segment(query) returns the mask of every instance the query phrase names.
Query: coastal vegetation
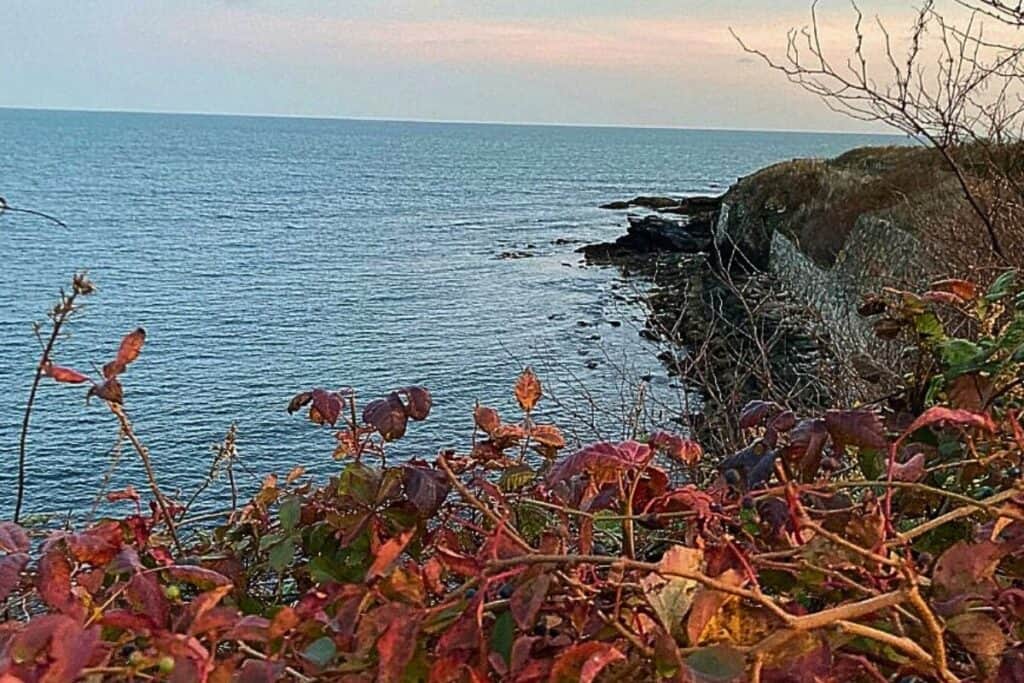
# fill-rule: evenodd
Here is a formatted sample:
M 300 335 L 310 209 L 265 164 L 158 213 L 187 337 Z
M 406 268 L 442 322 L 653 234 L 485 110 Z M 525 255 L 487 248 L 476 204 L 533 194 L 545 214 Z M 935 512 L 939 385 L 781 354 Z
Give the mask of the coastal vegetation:
M 143 329 L 127 333 L 97 374 L 80 372 L 51 345 L 40 364 L 41 378 L 75 387 L 112 413 L 117 430 L 147 465 L 149 492 L 109 491 L 104 516 L 77 527 L 48 533 L 8 521 L 0 525 L 0 590 L 8 615 L 2 631 L 4 680 L 340 681 L 845 680 L 1019 680 L 1024 668 L 1020 639 L 1024 503 L 1019 485 L 1024 445 L 1024 284 L 1009 270 L 985 287 L 961 279 L 936 282 L 928 292 L 887 291 L 863 306 L 879 335 L 914 357 L 916 370 L 885 403 L 801 415 L 773 401 L 751 401 L 737 417 L 747 444 L 734 453 L 708 452 L 685 435 L 657 432 L 569 451 L 560 429 L 532 418 L 543 395 L 541 379 L 527 368 L 512 389 L 521 413 L 505 416 L 482 404 L 472 409 L 475 428 L 464 448 L 406 462 L 388 462 L 388 446 L 431 413 L 430 391 L 408 386 L 363 405 L 352 388 L 300 390 L 286 408 L 324 433 L 323 457 L 337 460 L 336 475 L 318 483 L 300 469 L 267 477 L 256 494 L 212 515 L 199 515 L 161 491 L 152 457 L 129 419 L 132 364 L 145 362 Z M 52 324 L 61 325 L 96 288 L 79 275 L 53 311 Z M 210 477 L 229 476 L 238 453 L 230 430 L 215 457 Z
M 987 39 L 971 25 L 956 28 L 928 1 L 918 14 L 905 60 L 884 43 L 890 86 L 869 75 L 859 14 L 853 59 L 836 69 L 824 54 L 817 25 L 791 34 L 785 61 L 767 62 L 845 113 L 894 126 L 926 144 L 854 150 L 835 159 L 787 161 L 742 179 L 721 198 L 641 198 L 607 205 L 608 210 L 648 209 L 619 241 L 581 248 L 589 262 L 612 264 L 650 281 L 648 335 L 665 344 L 665 365 L 702 395 L 673 432 L 631 422 L 623 439 L 571 445 L 560 426 L 539 418 L 545 379 L 525 367 L 513 387 L 481 387 L 492 400 L 464 407 L 472 427 L 462 443 L 406 460 L 392 458 L 392 445 L 432 415 L 431 387 L 405 386 L 367 401 L 357 389 L 359 378 L 324 377 L 318 387 L 280 387 L 294 398 L 281 408 L 322 437 L 307 462 L 330 462 L 331 475 L 315 478 L 302 467 L 266 475 L 256 491 L 239 490 L 234 477 L 242 458 L 233 425 L 217 446 L 202 485 L 188 496 L 161 487 L 162 462 L 132 421 L 133 369 L 147 361 L 147 332 L 127 319 L 123 338 L 109 340 L 101 367 L 66 355 L 61 341 L 98 290 L 86 274 L 76 274 L 36 332 L 42 348 L 22 421 L 17 498 L 9 521 L 0 522 L 0 683 L 74 681 L 425 681 L 429 683 L 654 680 L 694 683 L 814 681 L 1024 681 L 1024 157 L 1021 153 L 1020 48 Z M 59 527 L 25 514 L 26 467 L 37 390 L 47 382 L 81 393 L 88 411 L 107 411 L 118 443 L 142 462 L 145 483 L 103 493 L 99 504 Z M 1024 10 L 999 0 L 964 3 L 1012 31 L 1024 24 Z M 927 35 L 939 36 L 938 73 L 919 68 Z M 229 490 L 213 510 L 195 504 L 214 482 Z M 510 393 L 519 409 L 513 414 L 488 407 Z

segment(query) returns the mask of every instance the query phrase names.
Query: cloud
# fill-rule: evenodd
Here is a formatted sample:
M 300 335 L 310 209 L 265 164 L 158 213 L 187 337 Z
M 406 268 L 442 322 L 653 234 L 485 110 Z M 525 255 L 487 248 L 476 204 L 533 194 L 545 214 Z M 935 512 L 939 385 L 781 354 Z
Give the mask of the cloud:
M 235 6 L 190 15 L 176 26 L 156 26 L 165 41 L 186 40 L 191 46 L 203 45 L 203 52 L 213 50 L 219 59 L 244 60 L 272 55 L 295 63 L 372 62 L 376 64 L 402 62 L 455 64 L 464 66 L 511 65 L 522 67 L 560 67 L 610 69 L 677 69 L 698 66 L 709 58 L 734 57 L 740 51 L 724 25 L 693 19 L 668 19 L 600 18 L 565 20 L 485 20 L 479 19 L 401 20 L 341 19 L 261 13 Z

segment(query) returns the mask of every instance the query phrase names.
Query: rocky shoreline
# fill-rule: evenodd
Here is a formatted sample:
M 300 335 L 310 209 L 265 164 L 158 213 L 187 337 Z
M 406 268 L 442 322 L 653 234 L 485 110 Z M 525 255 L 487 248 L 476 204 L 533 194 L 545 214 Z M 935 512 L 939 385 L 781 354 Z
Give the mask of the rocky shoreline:
M 826 406 L 833 397 L 823 378 L 833 367 L 828 334 L 821 334 L 812 314 L 794 297 L 784 290 L 770 273 L 751 268 L 749 261 L 716 240 L 715 231 L 722 214 L 724 197 L 697 197 L 678 199 L 663 197 L 641 197 L 602 205 L 609 210 L 648 209 L 648 214 L 627 214 L 628 232 L 613 242 L 587 245 L 578 249 L 588 264 L 618 267 L 626 277 L 640 277 L 650 284 L 645 302 L 648 313 L 644 335 L 665 344 L 660 356 L 670 375 L 680 377 L 704 394 L 700 412 L 684 419 L 698 438 L 708 440 L 732 434 L 739 439 L 738 409 L 751 399 L 775 398 L 799 409 Z M 735 445 L 726 441 L 708 446 L 729 448 Z

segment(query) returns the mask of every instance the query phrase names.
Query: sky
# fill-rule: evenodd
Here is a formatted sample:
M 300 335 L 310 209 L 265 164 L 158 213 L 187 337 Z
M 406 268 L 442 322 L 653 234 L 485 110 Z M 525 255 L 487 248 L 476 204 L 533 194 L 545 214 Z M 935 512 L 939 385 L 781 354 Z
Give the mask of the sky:
M 100 0 L 0 0 L 0 107 L 162 111 L 441 120 L 801 130 L 878 131 L 877 127 L 840 117 L 742 51 L 729 32 L 730 26 L 752 45 L 776 51 L 784 45 L 787 28 L 807 24 L 810 0 Z M 849 37 L 853 16 L 845 0 L 822 0 L 821 18 L 837 41 Z M 866 0 L 860 4 L 867 14 L 877 13 L 898 28 L 908 25 L 907 0 Z

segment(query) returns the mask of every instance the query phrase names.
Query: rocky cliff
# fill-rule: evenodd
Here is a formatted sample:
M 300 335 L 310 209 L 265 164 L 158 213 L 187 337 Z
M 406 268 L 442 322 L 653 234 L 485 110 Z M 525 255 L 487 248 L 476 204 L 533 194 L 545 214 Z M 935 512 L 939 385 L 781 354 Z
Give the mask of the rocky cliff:
M 667 340 L 680 351 L 666 353 L 667 364 L 698 384 L 716 383 L 717 387 L 703 386 L 709 401 L 704 412 L 719 428 L 745 399 L 773 397 L 794 407 L 857 398 L 834 394 L 886 374 L 869 323 L 856 314 L 864 296 L 887 286 L 911 288 L 945 272 L 942 237 L 931 228 L 963 208 L 954 178 L 931 150 L 907 147 L 857 149 L 833 160 L 796 160 L 778 164 L 739 180 L 725 195 L 715 198 L 640 197 L 610 204 L 603 208 L 629 211 L 627 233 L 613 243 L 586 246 L 581 250 L 591 262 L 617 264 L 632 273 L 643 273 L 651 279 L 649 328 L 652 335 Z M 702 359 L 706 367 L 693 368 L 694 358 Z

